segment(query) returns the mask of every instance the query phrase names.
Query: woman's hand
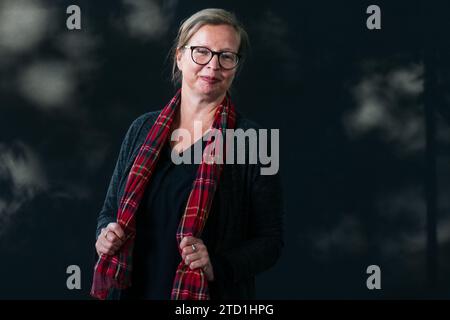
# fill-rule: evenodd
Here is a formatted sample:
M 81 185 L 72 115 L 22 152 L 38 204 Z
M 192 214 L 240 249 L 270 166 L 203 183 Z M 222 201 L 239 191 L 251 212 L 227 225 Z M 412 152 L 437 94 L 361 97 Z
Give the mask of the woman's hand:
M 109 255 L 114 255 L 117 251 L 122 245 L 124 241 L 123 240 L 125 235 L 120 225 L 116 223 L 111 223 L 107 225 L 107 227 L 102 229 L 100 234 L 95 245 L 98 255 L 104 254 Z
M 206 247 L 201 239 L 189 236 L 188 237 L 184 237 L 180 243 L 180 248 L 182 251 L 182 258 L 186 265 L 189 265 L 190 269 L 202 268 L 206 275 L 208 281 L 214 281 L 214 274 L 212 265 L 210 261 L 208 252 Z M 193 248 L 192 245 L 194 245 L 195 249 Z

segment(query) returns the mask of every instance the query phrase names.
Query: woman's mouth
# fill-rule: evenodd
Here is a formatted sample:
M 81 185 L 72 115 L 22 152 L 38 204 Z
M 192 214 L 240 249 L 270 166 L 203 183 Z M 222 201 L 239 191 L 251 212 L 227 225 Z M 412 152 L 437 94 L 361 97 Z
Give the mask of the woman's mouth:
M 204 81 L 210 84 L 212 84 L 218 82 L 219 80 L 218 78 L 206 76 L 201 76 L 200 78 Z

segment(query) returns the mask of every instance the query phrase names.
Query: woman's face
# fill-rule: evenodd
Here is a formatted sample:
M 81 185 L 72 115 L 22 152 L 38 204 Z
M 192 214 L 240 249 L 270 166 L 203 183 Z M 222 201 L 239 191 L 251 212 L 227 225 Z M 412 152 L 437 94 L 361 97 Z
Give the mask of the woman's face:
M 219 97 L 224 94 L 229 88 L 235 76 L 236 68 L 229 70 L 223 69 L 219 64 L 218 55 L 214 55 L 207 65 L 202 65 L 196 64 L 191 57 L 191 49 L 181 49 L 177 50 L 177 65 L 182 73 L 182 88 L 188 87 L 192 93 L 214 99 Z M 238 34 L 232 26 L 226 25 L 204 25 L 193 35 L 187 45 L 192 46 L 201 46 L 206 47 L 213 51 L 229 51 L 237 53 L 239 49 L 240 41 Z

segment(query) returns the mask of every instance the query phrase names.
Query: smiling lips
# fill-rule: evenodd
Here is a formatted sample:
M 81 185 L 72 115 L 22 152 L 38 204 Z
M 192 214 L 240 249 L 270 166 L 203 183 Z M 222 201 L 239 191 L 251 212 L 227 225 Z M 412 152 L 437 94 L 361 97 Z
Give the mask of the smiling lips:
M 218 78 L 206 76 L 201 76 L 200 78 L 204 81 L 210 84 L 217 83 L 215 82 L 221 81 Z

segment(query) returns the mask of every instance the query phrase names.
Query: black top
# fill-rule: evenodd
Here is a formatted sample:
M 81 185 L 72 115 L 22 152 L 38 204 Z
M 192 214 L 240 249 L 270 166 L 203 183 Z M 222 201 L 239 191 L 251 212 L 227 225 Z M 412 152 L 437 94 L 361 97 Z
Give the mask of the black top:
M 186 205 L 199 165 L 194 163 L 194 145 L 199 145 L 203 139 L 201 138 L 179 155 L 187 152 L 191 152 L 191 164 L 174 164 L 171 158 L 170 142 L 166 142 L 162 150 L 154 172 L 144 194 L 142 201 L 136 216 L 136 236 L 133 259 L 132 287 L 125 291 L 123 298 L 169 300 L 176 270 L 178 265 L 181 261 L 176 235 L 180 220 L 184 212 Z M 203 140 L 203 149 L 206 144 Z

